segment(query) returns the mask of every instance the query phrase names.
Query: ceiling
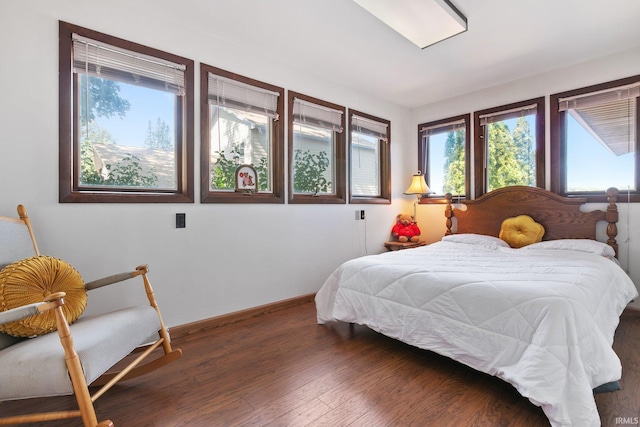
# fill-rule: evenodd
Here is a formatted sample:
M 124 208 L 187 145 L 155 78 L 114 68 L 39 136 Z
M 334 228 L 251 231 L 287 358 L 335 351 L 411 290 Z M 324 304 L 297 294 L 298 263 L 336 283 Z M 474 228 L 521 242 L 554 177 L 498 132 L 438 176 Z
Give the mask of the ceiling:
M 640 46 L 640 0 L 451 0 L 457 9 L 468 18 L 468 31 L 422 50 L 394 31 L 351 0 L 181 0 L 178 8 L 171 2 L 172 7 L 166 9 L 167 18 L 238 47 L 242 52 L 265 57 L 270 53 L 276 52 L 279 63 L 376 96 L 395 104 L 411 108 L 617 52 Z M 158 12 L 156 0 L 145 0 L 136 6 Z

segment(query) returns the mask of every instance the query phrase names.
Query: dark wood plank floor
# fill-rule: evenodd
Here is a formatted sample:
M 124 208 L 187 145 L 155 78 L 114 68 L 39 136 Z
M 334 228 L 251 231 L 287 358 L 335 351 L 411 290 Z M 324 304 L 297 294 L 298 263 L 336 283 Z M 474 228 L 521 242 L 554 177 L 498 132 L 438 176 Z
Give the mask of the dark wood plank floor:
M 321 326 L 316 324 L 314 303 L 307 303 L 299 306 L 174 340 L 173 345 L 184 350 L 184 358 L 145 377 L 117 386 L 97 401 L 99 419 L 111 419 L 117 427 L 218 426 L 411 426 L 542 426 L 549 425 L 541 410 L 522 397 L 507 383 L 476 371 L 433 353 L 413 348 L 359 326 L 351 333 L 348 325 Z M 640 317 L 624 315 L 616 335 L 615 347 L 623 362 L 623 391 L 596 396 L 604 427 L 621 425 L 620 417 L 639 417 L 640 410 Z M 0 414 L 16 415 L 26 407 L 44 410 L 74 407 L 72 398 L 62 397 L 16 402 L 0 402 Z M 55 427 L 80 426 L 80 421 L 68 421 L 40 424 Z

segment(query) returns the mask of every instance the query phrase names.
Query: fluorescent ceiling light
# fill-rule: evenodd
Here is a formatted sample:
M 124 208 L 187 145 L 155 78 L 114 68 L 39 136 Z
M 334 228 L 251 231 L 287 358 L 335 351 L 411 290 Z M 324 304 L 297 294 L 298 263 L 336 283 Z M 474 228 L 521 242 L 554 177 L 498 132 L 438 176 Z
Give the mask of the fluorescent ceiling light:
M 461 14 L 449 0 L 353 0 L 358 4 L 372 14 L 419 47 L 424 48 L 467 30 L 467 18 Z

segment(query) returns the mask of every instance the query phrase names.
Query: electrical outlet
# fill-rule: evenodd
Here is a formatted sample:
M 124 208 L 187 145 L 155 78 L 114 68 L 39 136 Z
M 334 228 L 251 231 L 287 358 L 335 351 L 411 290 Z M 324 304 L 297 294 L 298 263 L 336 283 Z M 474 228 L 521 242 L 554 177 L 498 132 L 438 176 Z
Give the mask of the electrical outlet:
M 361 218 L 360 219 L 361 213 L 360 215 L 360 210 L 356 210 L 355 213 L 355 220 L 360 220 Z
M 176 228 L 185 228 L 186 226 L 186 214 L 184 213 L 176 213 Z

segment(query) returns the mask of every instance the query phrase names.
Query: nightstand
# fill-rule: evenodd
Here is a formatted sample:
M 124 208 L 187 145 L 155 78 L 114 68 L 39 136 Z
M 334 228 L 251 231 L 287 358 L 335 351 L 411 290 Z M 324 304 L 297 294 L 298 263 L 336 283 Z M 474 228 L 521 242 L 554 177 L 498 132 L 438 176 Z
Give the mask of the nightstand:
M 412 248 L 418 247 L 426 245 L 426 241 L 412 242 L 407 242 L 389 241 L 384 244 L 385 248 L 389 251 L 394 251 Z

